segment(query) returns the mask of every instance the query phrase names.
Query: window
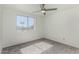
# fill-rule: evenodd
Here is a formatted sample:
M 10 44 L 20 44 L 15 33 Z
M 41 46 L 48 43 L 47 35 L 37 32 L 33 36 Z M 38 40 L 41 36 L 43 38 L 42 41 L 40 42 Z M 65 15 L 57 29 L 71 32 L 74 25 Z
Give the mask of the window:
M 20 30 L 30 29 L 34 27 L 34 17 L 28 16 L 17 16 L 17 29 Z

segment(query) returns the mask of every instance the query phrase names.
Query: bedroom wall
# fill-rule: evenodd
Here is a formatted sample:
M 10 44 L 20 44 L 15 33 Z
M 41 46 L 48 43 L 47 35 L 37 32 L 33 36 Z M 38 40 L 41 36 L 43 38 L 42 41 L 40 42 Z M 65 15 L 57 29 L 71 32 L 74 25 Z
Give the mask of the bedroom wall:
M 42 26 L 43 22 L 42 21 L 42 16 L 37 16 L 24 12 L 22 12 L 10 9 L 7 8 L 6 10 L 4 7 L 3 12 L 3 40 L 2 44 L 3 42 L 2 47 L 6 47 L 14 45 L 23 43 L 34 40 L 42 38 L 43 34 L 42 36 Z M 26 15 L 35 16 L 36 18 L 34 26 L 34 29 L 27 30 L 23 31 L 17 31 L 16 28 L 16 16 L 18 15 L 24 15 L 28 16 Z
M 58 42 L 59 42 L 73 46 L 79 48 L 79 7 L 74 8 L 63 11 L 57 12 L 53 14 L 45 16 L 45 26 L 44 24 L 45 28 L 44 30 L 46 31 L 44 31 L 45 33 L 45 38 L 46 38 L 57 41 Z
M 2 48 L 1 44 L 2 46 L 2 6 L 0 4 L 0 54 L 1 52 Z

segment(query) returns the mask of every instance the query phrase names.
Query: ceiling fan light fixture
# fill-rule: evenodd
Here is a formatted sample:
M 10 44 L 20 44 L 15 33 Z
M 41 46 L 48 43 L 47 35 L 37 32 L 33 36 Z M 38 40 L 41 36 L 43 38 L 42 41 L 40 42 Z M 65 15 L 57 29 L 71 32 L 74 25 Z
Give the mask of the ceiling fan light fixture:
M 44 10 L 41 11 L 42 13 L 46 13 L 46 11 Z

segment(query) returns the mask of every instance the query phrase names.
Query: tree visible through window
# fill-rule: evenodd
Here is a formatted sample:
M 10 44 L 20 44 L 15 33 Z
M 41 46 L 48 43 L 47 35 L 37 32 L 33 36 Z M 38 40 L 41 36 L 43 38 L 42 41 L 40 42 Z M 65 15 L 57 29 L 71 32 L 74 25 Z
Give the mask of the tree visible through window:
M 29 29 L 34 27 L 34 17 L 28 16 L 17 16 L 17 28 L 18 30 L 22 30 Z

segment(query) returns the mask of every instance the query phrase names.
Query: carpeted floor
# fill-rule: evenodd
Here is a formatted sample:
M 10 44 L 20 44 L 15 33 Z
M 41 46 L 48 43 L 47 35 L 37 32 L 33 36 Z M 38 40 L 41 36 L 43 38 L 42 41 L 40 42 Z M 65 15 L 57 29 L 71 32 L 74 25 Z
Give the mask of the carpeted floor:
M 73 47 L 63 44 L 53 41 L 46 39 L 43 38 L 43 39 L 36 40 L 29 42 L 17 45 L 5 48 L 3 48 L 2 53 L 3 54 L 78 54 L 79 53 L 79 49 L 74 47 Z M 31 50 L 31 48 L 32 48 L 32 49 Z M 29 53 L 29 51 L 30 51 L 30 52 Z

